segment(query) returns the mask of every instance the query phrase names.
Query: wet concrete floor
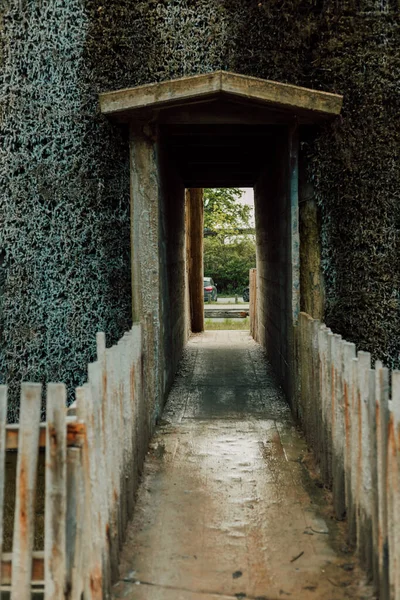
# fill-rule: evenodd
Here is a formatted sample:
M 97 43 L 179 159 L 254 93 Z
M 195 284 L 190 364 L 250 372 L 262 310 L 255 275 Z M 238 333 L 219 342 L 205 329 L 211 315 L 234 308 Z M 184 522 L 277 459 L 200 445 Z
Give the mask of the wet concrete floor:
M 294 426 L 287 405 L 261 349 L 244 331 L 213 331 L 192 337 L 164 412 L 163 419 L 154 436 L 146 462 L 135 511 L 122 557 L 119 582 L 114 587 L 115 598 L 133 600 L 215 600 L 242 598 L 272 600 L 284 598 L 338 600 L 346 598 L 372 598 L 363 581 L 353 556 L 346 553 L 341 531 L 332 518 L 323 492 L 309 475 L 303 459 L 307 454 L 303 438 Z

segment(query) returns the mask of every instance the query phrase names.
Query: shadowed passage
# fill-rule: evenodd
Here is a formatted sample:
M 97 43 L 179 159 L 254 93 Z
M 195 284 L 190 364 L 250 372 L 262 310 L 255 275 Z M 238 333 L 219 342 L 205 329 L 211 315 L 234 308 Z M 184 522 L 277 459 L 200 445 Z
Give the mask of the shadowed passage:
M 368 590 L 360 579 L 358 568 L 351 556 L 343 554 L 343 539 L 338 527 L 329 516 L 329 507 L 324 500 L 322 491 L 309 476 L 303 460 L 307 454 L 304 441 L 293 424 L 287 404 L 261 348 L 245 331 L 214 331 L 193 336 L 188 345 L 160 424 L 152 441 L 139 491 L 134 517 L 122 555 L 120 581 L 114 586 L 114 597 L 132 600 L 191 600 L 247 598 L 261 600 L 284 598 L 342 600 L 346 598 L 370 598 Z

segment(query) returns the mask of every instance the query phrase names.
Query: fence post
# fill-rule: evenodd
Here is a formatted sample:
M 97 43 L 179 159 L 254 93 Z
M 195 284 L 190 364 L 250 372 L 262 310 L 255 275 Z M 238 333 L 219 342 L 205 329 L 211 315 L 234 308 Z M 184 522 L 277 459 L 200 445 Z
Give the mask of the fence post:
M 388 442 L 389 406 L 389 372 L 387 368 L 382 367 L 381 363 L 377 363 L 375 372 L 376 382 L 376 419 L 377 441 L 377 461 L 378 495 L 378 528 L 379 532 L 378 541 L 379 571 L 379 592 L 381 600 L 389 600 L 389 565 L 388 542 L 387 503 L 387 476 Z
M 390 408 L 388 435 L 388 484 L 387 488 L 388 510 L 388 530 L 389 552 L 389 572 L 390 596 L 397 600 L 400 595 L 400 557 L 398 553 L 400 546 L 400 533 L 399 529 L 400 525 L 399 521 L 400 515 L 400 501 L 399 497 L 400 493 L 399 466 L 400 461 L 399 446 L 400 398 L 400 371 L 392 371 L 392 400 Z
M 350 523 L 355 522 L 356 517 L 355 510 L 354 499 L 352 495 L 351 480 L 352 482 L 352 453 L 353 437 L 352 416 L 353 382 L 353 361 L 356 355 L 355 345 L 345 341 L 343 349 L 343 389 L 344 411 L 345 438 L 344 443 L 344 460 L 345 482 L 345 501 L 346 505 L 348 522 Z
M 326 392 L 327 403 L 326 404 L 327 442 L 327 451 L 328 483 L 329 487 L 332 487 L 332 467 L 333 445 L 333 437 L 332 420 L 333 406 L 332 399 L 334 392 L 334 380 L 333 357 L 334 334 L 329 329 L 327 339 L 327 374 L 326 383 L 327 387 Z
M 358 541 L 357 547 L 362 562 L 368 573 L 372 571 L 372 489 L 371 466 L 371 439 L 369 411 L 370 378 L 371 358 L 369 352 L 358 351 L 359 367 L 359 390 L 360 398 L 359 405 L 361 422 L 360 425 L 361 429 L 360 460 L 359 466 L 360 472 L 359 515 L 357 535 Z
M 354 547 L 357 543 L 357 525 L 359 517 L 359 495 L 360 473 L 360 451 L 361 429 L 360 401 L 359 386 L 359 377 L 358 373 L 359 367 L 359 357 L 352 359 L 352 395 L 350 399 L 350 417 L 352 438 L 351 449 L 351 493 L 353 508 L 350 514 L 349 527 L 348 534 L 349 544 Z
M 340 520 L 344 517 L 346 508 L 345 501 L 344 458 L 344 442 L 345 438 L 344 415 L 343 382 L 343 375 L 342 371 L 343 363 L 343 343 L 340 335 L 335 334 L 332 339 L 332 438 L 333 442 L 332 463 L 332 479 L 333 501 L 336 518 Z
M 321 461 L 320 440 L 320 413 L 321 401 L 319 391 L 319 336 L 318 336 L 320 324 L 319 320 L 313 319 L 309 322 L 310 334 L 311 368 L 311 405 L 310 426 L 311 426 L 310 439 L 319 465 Z
M 77 419 L 86 423 L 86 433 L 82 449 L 82 476 L 84 483 L 85 506 L 84 521 L 84 546 L 82 568 L 84 575 L 84 588 L 85 600 L 103 600 L 102 583 L 101 549 L 99 515 L 96 492 L 97 488 L 97 466 L 96 462 L 93 405 L 91 397 L 91 389 L 88 383 L 76 390 Z
M 46 480 L 45 513 L 45 600 L 60 600 L 64 599 L 66 569 L 66 542 L 65 538 L 66 508 L 66 390 L 64 385 L 50 383 L 47 387 L 46 417 L 47 421 L 46 436 Z
M 392 405 L 394 421 L 394 432 L 396 455 L 395 467 L 397 484 L 397 492 L 395 497 L 396 501 L 394 524 L 395 546 L 395 554 L 397 560 L 395 578 L 395 592 L 396 598 L 400 598 L 400 496 L 399 498 L 400 490 L 400 371 L 397 370 L 392 372 Z
M 371 551 L 371 560 L 374 588 L 377 592 L 379 588 L 379 559 L 378 555 L 379 535 L 379 510 L 378 503 L 379 499 L 378 484 L 377 440 L 376 413 L 376 374 L 374 369 L 369 370 L 369 384 L 370 388 L 369 395 L 369 416 L 370 448 L 371 487 L 371 516 L 372 528 Z
M 0 590 L 2 582 L 1 573 L 1 563 L 3 548 L 3 521 L 4 501 L 5 479 L 5 461 L 6 439 L 7 408 L 7 392 L 8 390 L 6 385 L 0 385 Z
M 67 549 L 67 591 L 66 598 L 72 600 L 79 600 L 85 587 L 84 580 L 84 572 L 82 568 L 84 539 L 83 532 L 85 513 L 85 509 L 84 482 L 82 464 L 81 448 L 76 446 L 72 446 L 67 448 L 67 490 L 68 490 L 66 539 Z
M 21 383 L 21 402 L 19 432 L 17 468 L 16 500 L 13 539 L 13 554 L 11 596 L 13 600 L 29 598 L 31 590 L 32 555 L 34 536 L 34 517 L 36 489 L 39 430 L 42 385 L 33 383 Z
M 327 457 L 328 449 L 327 436 L 326 407 L 328 402 L 327 393 L 327 358 L 328 336 L 328 330 L 325 325 L 321 325 L 319 332 L 319 365 L 320 375 L 319 379 L 320 387 L 320 402 L 321 424 L 321 431 L 320 435 L 321 439 L 321 475 L 325 485 L 328 481 L 328 476 Z

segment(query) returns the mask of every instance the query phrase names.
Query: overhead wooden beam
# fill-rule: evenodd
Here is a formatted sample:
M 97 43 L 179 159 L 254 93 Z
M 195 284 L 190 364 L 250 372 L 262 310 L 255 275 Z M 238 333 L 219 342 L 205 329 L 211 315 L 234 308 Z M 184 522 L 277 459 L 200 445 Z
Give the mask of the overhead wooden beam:
M 339 95 L 282 83 L 221 71 L 212 73 L 188 77 L 100 94 L 100 104 L 101 112 L 106 115 L 117 115 L 125 112 L 128 121 L 136 111 L 146 109 L 159 110 L 176 105 L 184 105 L 190 102 L 201 101 L 217 97 L 238 98 L 252 103 L 293 113 L 299 112 L 313 114 L 319 117 L 332 118 L 340 113 L 342 105 L 343 97 Z

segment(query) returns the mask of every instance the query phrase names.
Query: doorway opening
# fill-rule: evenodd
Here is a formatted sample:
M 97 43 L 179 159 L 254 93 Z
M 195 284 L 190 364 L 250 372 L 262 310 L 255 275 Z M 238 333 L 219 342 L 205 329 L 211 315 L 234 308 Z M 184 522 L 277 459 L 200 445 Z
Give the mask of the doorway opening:
M 203 239 L 204 281 L 204 330 L 239 330 L 246 331 L 250 330 L 249 307 L 249 271 L 256 267 L 256 250 L 254 208 L 254 196 L 252 188 L 205 188 L 203 192 L 204 218 Z
M 131 161 L 132 280 L 133 315 L 136 321 L 145 319 L 154 341 L 154 368 L 158 389 L 156 393 L 160 408 L 173 380 L 176 368 L 196 317 L 203 320 L 204 302 L 192 304 L 188 300 L 187 249 L 185 239 L 187 227 L 186 201 L 189 190 L 192 210 L 200 212 L 199 196 L 193 190 L 231 188 L 254 188 L 257 267 L 257 336 L 290 400 L 294 357 L 293 330 L 300 307 L 299 173 L 299 150 L 301 141 L 309 127 L 332 118 L 340 112 L 342 98 L 336 95 L 224 72 L 218 72 L 101 95 L 102 111 L 129 124 Z M 201 224 L 190 230 L 190 259 L 202 252 L 203 238 Z M 204 273 L 197 262 L 193 283 L 204 294 Z

